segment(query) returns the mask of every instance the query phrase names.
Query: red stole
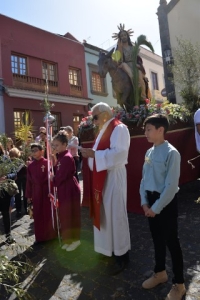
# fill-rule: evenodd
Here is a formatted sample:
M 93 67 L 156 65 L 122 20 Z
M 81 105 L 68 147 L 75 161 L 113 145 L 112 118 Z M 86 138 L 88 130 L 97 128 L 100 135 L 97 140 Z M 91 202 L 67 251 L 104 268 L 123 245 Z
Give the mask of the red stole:
M 104 171 L 97 172 L 96 167 L 95 159 L 94 157 L 93 170 L 93 182 L 92 197 L 90 205 L 90 217 L 93 218 L 93 225 L 99 229 L 100 231 L 100 211 L 102 200 L 102 192 L 104 187 L 105 181 L 107 174 L 107 170 L 102 170 Z M 113 119 L 109 124 L 102 136 L 100 140 L 96 150 L 104 150 L 110 148 L 110 138 L 113 131 L 115 127 L 122 123 L 117 119 Z

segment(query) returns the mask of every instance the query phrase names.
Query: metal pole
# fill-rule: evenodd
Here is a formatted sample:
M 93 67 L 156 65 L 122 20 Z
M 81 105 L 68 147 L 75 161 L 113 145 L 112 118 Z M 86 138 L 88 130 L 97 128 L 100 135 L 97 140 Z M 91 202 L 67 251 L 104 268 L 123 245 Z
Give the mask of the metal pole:
M 59 243 L 60 247 L 61 245 L 60 224 L 58 209 L 58 203 L 56 187 L 53 188 L 54 194 L 53 196 L 51 193 L 51 186 L 50 177 L 51 173 L 54 174 L 53 169 L 53 165 L 51 162 L 50 156 L 51 152 L 52 130 L 52 126 L 55 121 L 55 117 L 51 115 L 50 110 L 51 105 L 48 100 L 48 91 L 49 89 L 48 84 L 48 80 L 47 69 L 46 72 L 46 76 L 45 93 L 45 97 L 44 101 L 43 106 L 46 112 L 43 122 L 46 124 L 46 132 L 47 136 L 46 147 L 48 165 L 48 185 L 49 193 L 51 200 L 51 205 L 52 221 L 52 225 L 55 230 L 54 217 L 54 207 L 55 205 L 56 215 L 57 230 Z

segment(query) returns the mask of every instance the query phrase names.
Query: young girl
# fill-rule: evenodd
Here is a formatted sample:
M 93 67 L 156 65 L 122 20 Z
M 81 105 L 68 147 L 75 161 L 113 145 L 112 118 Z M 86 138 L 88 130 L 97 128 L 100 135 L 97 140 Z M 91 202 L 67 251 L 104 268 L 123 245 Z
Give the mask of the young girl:
M 75 176 L 78 182 L 79 182 L 78 174 L 79 162 L 78 148 L 77 147 L 79 144 L 78 138 L 73 134 L 73 128 L 71 126 L 67 126 L 66 125 L 65 130 L 67 134 L 68 142 L 68 147 L 69 151 L 73 157 L 75 162 L 76 169 Z
M 72 251 L 76 249 L 80 244 L 80 188 L 78 183 L 75 177 L 75 165 L 73 157 L 67 149 L 68 141 L 67 136 L 65 131 L 63 130 L 53 137 L 53 146 L 55 150 L 58 154 L 58 159 L 55 168 L 55 176 L 52 175 L 51 178 L 54 184 L 57 189 L 58 200 L 59 206 L 59 216 L 61 227 L 61 234 L 63 242 L 62 250 L 63 248 L 67 251 Z

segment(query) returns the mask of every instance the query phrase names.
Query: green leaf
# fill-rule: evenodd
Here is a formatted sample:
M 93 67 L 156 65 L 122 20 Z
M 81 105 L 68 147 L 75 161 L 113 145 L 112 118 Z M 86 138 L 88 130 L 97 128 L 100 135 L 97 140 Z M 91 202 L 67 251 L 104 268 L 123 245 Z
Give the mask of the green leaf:
M 117 62 L 119 62 L 121 60 L 121 56 L 122 56 L 120 51 L 118 50 L 116 50 L 112 55 L 112 59 Z
M 150 41 L 148 41 L 145 35 L 141 35 L 137 38 L 137 42 L 135 43 L 137 43 L 139 47 L 143 45 L 145 45 L 147 47 L 154 53 L 154 49 L 153 46 Z

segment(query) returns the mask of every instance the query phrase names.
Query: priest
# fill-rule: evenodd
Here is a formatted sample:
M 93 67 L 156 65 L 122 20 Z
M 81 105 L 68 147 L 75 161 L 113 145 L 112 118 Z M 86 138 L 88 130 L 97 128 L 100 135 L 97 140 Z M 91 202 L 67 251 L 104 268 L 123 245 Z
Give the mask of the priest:
M 92 113 L 94 124 L 99 127 L 100 131 L 93 148 L 81 148 L 82 157 L 88 158 L 89 167 L 92 172 L 92 197 L 90 205 L 90 211 L 94 226 L 94 245 L 95 251 L 109 257 L 114 256 L 115 261 L 110 271 L 110 275 L 114 275 L 122 271 L 127 265 L 129 261 L 130 239 L 130 234 L 126 207 L 127 205 L 127 180 L 126 167 L 130 142 L 130 136 L 127 127 L 117 119 L 113 118 L 112 109 L 105 103 L 101 102 L 92 107 Z

